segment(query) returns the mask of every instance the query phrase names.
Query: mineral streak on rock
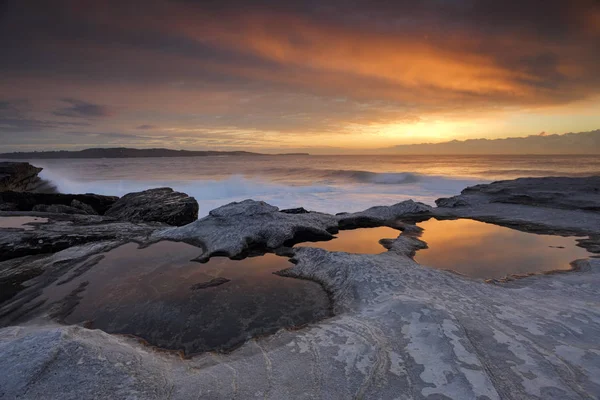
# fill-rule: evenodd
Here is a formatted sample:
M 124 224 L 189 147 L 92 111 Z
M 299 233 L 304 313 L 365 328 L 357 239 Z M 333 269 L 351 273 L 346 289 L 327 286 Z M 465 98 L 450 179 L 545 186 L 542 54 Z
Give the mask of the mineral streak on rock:
M 0 329 L 0 398 L 40 398 L 58 396 L 64 399 L 108 398 L 239 399 L 260 397 L 269 399 L 316 398 L 339 399 L 594 399 L 600 396 L 600 258 L 577 261 L 581 267 L 570 273 L 535 276 L 492 285 L 443 271 L 421 267 L 409 255 L 424 244 L 419 238 L 405 234 L 383 243 L 390 251 L 379 254 L 351 254 L 314 248 L 293 248 L 294 264 L 284 271 L 285 275 L 320 282 L 332 296 L 336 316 L 300 330 L 282 330 L 272 336 L 251 340 L 230 354 L 202 354 L 185 361 L 173 355 L 150 351 L 135 340 L 74 326 L 60 326 L 43 318 L 32 324 Z M 334 216 L 315 213 L 287 215 L 264 203 L 247 201 L 221 207 L 206 217 L 185 227 L 161 229 L 152 234 L 152 240 L 167 238 L 203 243 L 206 258 L 217 251 L 235 257 L 254 245 L 277 248 L 303 231 L 330 235 L 345 223 L 384 221 L 389 225 L 405 211 L 424 209 L 410 204 L 376 209 L 348 220 L 349 214 Z M 494 195 L 475 192 L 461 194 L 461 207 L 436 207 L 428 212 L 441 218 L 465 217 L 493 222 L 527 231 L 584 235 L 586 249 L 599 249 L 600 215 L 592 204 L 565 210 L 568 194 L 554 200 L 547 197 L 534 205 L 528 200 L 493 202 Z M 48 256 L 57 267 L 74 258 L 95 255 L 89 244 Z M 516 191 L 535 197 L 535 181 L 513 182 Z M 577 195 L 594 203 L 594 185 L 588 195 L 582 188 Z M 47 269 L 47 260 L 41 259 L 25 264 Z M 581 178 L 579 186 L 593 185 L 596 179 Z M 552 190 L 575 190 L 567 184 Z

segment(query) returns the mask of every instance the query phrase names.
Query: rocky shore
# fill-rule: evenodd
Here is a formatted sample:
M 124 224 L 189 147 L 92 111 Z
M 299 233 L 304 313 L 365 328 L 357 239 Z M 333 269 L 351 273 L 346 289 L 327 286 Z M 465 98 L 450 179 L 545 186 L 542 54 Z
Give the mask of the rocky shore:
M 535 233 L 580 236 L 578 243 L 592 254 L 600 253 L 600 177 L 520 179 L 470 187 L 454 198 L 438 199 L 436 208 L 412 201 L 333 215 L 297 209 L 281 210 L 263 202 L 250 200 L 224 205 L 197 220 L 198 205 L 194 199 L 166 188 L 130 194 L 120 199 L 94 195 L 39 194 L 26 191 L 28 185 L 6 186 L 0 196 L 0 218 L 44 217 L 23 227 L 0 228 L 0 287 L 4 295 L 0 304 L 0 398 L 231 399 L 261 398 L 278 399 L 594 399 L 600 397 L 600 257 L 574 260 L 574 271 L 490 283 L 419 265 L 412 256 L 427 244 L 418 238 L 417 220 L 468 218 Z M 331 316 L 306 326 L 282 329 L 267 336 L 255 336 L 231 352 L 205 352 L 190 358 L 159 350 L 130 337 L 63 322 L 86 288 L 84 284 L 55 302 L 46 301 L 43 290 L 91 272 L 109 251 L 132 241 L 144 249 L 163 241 L 183 242 L 198 248 L 196 261 L 205 262 L 218 255 L 236 259 L 268 253 L 290 258 L 289 267 L 276 273 L 281 276 L 318 282 L 332 301 Z M 398 229 L 398 237 L 381 238 L 381 254 L 355 254 L 308 247 L 291 247 L 294 243 L 329 239 L 341 229 L 386 226 Z M 226 278 L 190 284 L 199 293 L 231 284 Z

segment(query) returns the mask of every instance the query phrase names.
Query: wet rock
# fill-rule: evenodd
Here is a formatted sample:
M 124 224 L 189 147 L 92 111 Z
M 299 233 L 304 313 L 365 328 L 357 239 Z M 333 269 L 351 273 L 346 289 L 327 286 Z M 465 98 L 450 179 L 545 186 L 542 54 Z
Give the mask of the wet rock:
M 279 211 L 285 213 L 290 214 L 302 214 L 309 213 L 309 211 L 308 211 L 302 207 L 298 207 L 300 208 L 294 208 L 281 210 Z
M 27 191 L 35 188 L 42 182 L 38 175 L 42 170 L 42 168 L 37 168 L 26 162 L 0 162 L 0 191 Z
M 145 238 L 155 230 L 165 226 L 161 224 L 135 224 L 127 222 L 116 221 L 111 218 L 79 214 L 53 214 L 29 212 L 30 213 L 12 213 L 2 214 L 11 216 L 22 215 L 28 215 L 49 217 L 50 219 L 47 223 L 36 225 L 34 230 L 16 230 L 0 229 L 0 261 L 31 255 L 54 253 L 70 247 L 86 243 L 110 240 L 126 240 L 134 238 Z
M 169 188 L 158 188 L 140 192 L 130 193 L 124 196 L 117 201 L 106 211 L 105 215 L 121 220 L 133 222 L 147 222 L 152 221 L 165 223 L 170 225 L 179 226 L 185 225 L 197 220 L 199 207 L 195 199 L 184 193 L 176 192 Z
M 32 211 L 37 205 L 39 210 L 47 208 L 42 206 L 63 206 L 78 208 L 81 210 L 90 210 L 80 204 L 88 206 L 97 214 L 101 215 L 118 200 L 118 197 L 112 196 L 105 196 L 93 194 L 70 194 L 48 193 L 42 193 L 20 192 L 9 191 L 5 192 L 0 192 L 0 204 L 11 204 L 11 210 L 18 211 Z M 77 207 L 73 206 L 73 204 L 80 205 Z M 55 211 L 45 211 L 48 212 L 57 212 Z
M 226 278 L 220 277 L 212 279 L 210 281 L 198 283 L 191 286 L 190 289 L 193 290 L 198 290 L 221 285 L 231 281 L 231 280 Z

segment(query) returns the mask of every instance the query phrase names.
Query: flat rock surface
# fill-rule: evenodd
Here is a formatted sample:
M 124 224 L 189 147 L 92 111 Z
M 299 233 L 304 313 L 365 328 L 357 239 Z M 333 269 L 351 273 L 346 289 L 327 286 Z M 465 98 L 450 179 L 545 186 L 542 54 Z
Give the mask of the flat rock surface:
M 117 200 L 107 211 L 104 215 L 132 222 L 147 222 L 151 221 L 160 222 L 176 226 L 182 226 L 197 220 L 199 207 L 195 199 L 184 193 L 176 192 L 169 188 L 158 188 L 140 192 L 130 193 Z
M 332 296 L 335 316 L 300 330 L 280 330 L 277 334 L 249 341 L 231 354 L 203 353 L 186 361 L 173 354 L 158 352 L 130 338 L 74 326 L 61 326 L 44 316 L 0 329 L 0 381 L 0 399 L 59 397 L 65 399 L 100 398 L 243 399 L 248 398 L 405 399 L 594 399 L 600 397 L 600 261 L 599 257 L 577 261 L 575 272 L 534 276 L 505 283 L 490 284 L 418 265 L 410 256 L 425 244 L 414 236 L 403 235 L 383 243 L 389 251 L 379 254 L 351 254 L 307 247 L 286 250 L 295 263 L 279 274 L 320 282 Z M 216 253 L 236 257 L 256 246 L 274 248 L 298 239 L 299 234 L 330 236 L 350 214 L 335 216 L 316 213 L 286 214 L 262 202 L 245 201 L 221 207 L 206 217 L 185 227 L 161 229 L 151 234 L 150 242 L 167 238 L 203 244 L 205 258 Z M 536 230 L 548 233 L 579 232 L 595 245 L 600 234 L 599 214 L 591 207 L 567 210 L 555 201 L 539 205 L 490 201 L 490 194 L 466 194 L 462 198 L 464 205 L 438 208 L 416 214 L 444 218 L 467 217 L 490 220 L 525 230 Z M 366 213 L 366 224 L 378 220 L 382 224 L 415 215 L 415 203 L 374 209 Z M 92 243 L 54 253 L 50 260 L 57 268 L 73 259 L 87 259 L 100 251 Z M 48 260 L 42 259 L 25 263 L 48 267 Z

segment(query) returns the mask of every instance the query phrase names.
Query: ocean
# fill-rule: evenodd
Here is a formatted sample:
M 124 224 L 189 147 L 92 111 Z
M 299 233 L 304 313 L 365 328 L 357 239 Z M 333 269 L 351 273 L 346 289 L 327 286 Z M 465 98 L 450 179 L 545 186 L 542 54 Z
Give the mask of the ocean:
M 53 182 L 61 193 L 92 193 L 121 196 L 127 193 L 151 188 L 168 186 L 195 197 L 200 205 L 200 217 L 207 215 L 210 210 L 227 203 L 247 199 L 262 200 L 281 208 L 303 207 L 310 210 L 332 213 L 359 211 L 375 205 L 389 205 L 408 199 L 412 199 L 433 205 L 436 198 L 454 196 L 467 186 L 499 180 L 523 177 L 600 175 L 600 157 L 594 156 L 404 156 L 352 156 L 348 155 L 332 156 L 310 155 L 258 156 L 223 156 L 164 158 L 28 160 L 31 164 L 44 168 L 40 176 Z

